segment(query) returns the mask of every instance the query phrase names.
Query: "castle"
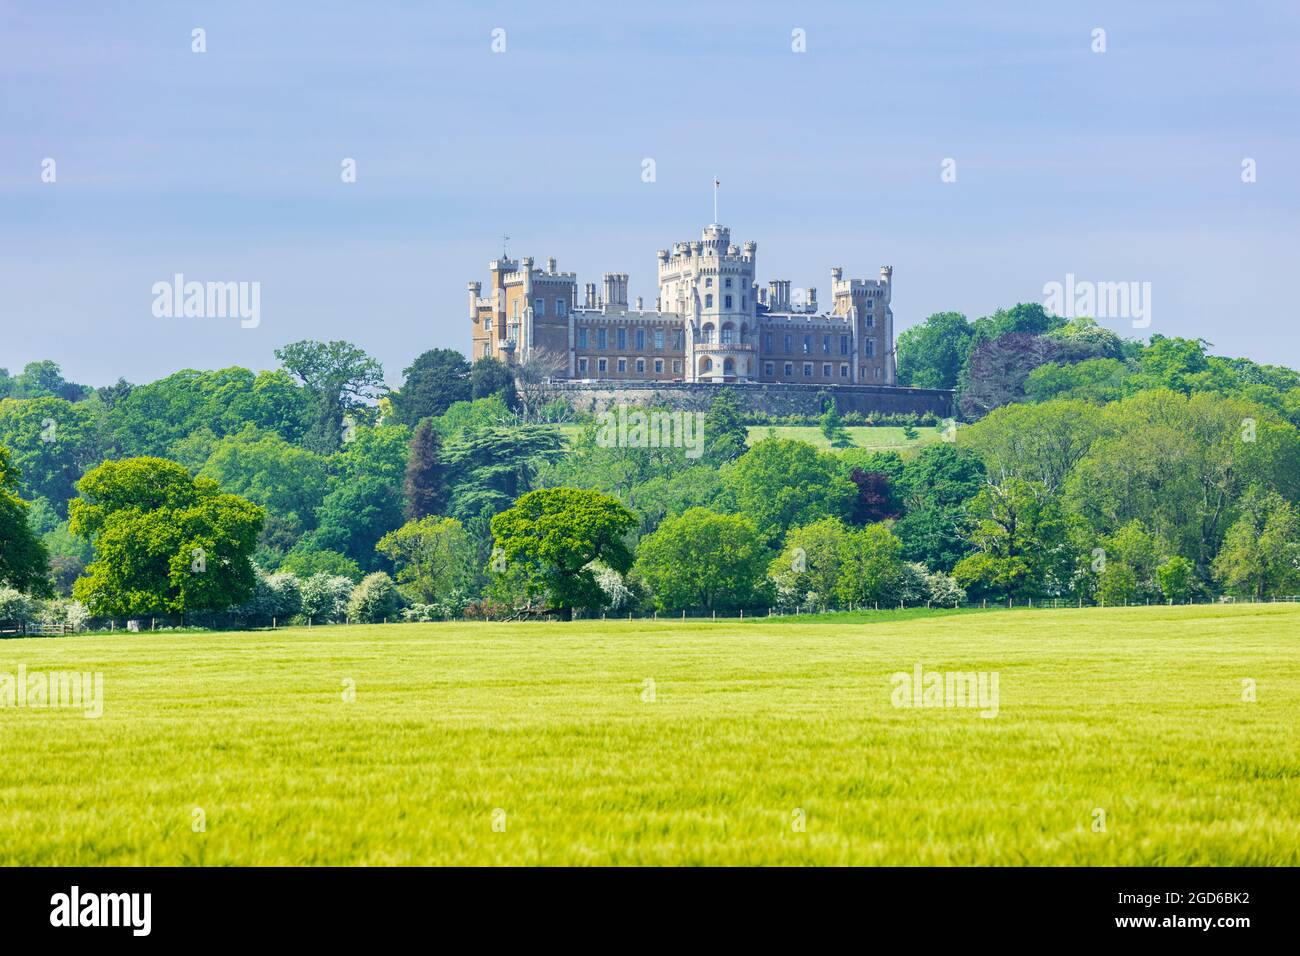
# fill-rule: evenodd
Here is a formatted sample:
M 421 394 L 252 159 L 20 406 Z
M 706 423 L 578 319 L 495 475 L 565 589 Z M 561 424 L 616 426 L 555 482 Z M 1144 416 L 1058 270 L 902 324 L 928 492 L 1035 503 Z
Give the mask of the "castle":
M 532 258 L 492 260 L 489 295 L 483 297 L 481 282 L 469 282 L 469 309 L 473 327 L 472 358 L 492 357 L 511 364 L 538 360 L 550 365 L 553 377 L 573 381 L 687 383 L 778 383 L 817 386 L 844 385 L 895 386 L 891 266 L 881 267 L 878 280 L 845 279 L 840 268 L 831 269 L 831 310 L 819 312 L 816 289 L 792 296 L 789 280 L 770 280 L 765 290 L 756 283 L 756 242 L 732 245 L 729 228 L 715 223 L 704 228 L 701 238 L 658 251 L 658 296 L 653 309 L 645 309 L 640 297 L 630 306 L 626 273 L 604 273 L 602 294 L 589 282 L 579 304 L 576 273 L 559 271 L 553 256 L 539 269 Z

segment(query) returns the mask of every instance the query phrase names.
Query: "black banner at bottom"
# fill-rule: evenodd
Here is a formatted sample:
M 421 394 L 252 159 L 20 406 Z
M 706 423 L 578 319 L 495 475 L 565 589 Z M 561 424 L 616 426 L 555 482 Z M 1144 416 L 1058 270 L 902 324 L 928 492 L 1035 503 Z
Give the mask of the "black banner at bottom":
M 0 870 L 0 920 L 7 943 L 77 936 L 77 941 L 231 943 L 278 940 L 334 946 L 403 932 L 417 939 L 519 938 L 531 941 L 635 938 L 645 932 L 667 945 L 667 924 L 691 920 L 691 941 L 755 939 L 770 943 L 787 934 L 808 938 L 848 932 L 851 938 L 903 930 L 937 942 L 1017 940 L 1123 938 L 1184 942 L 1199 939 L 1229 946 L 1239 941 L 1296 938 L 1296 869 L 618 869 L 514 870 L 466 869 L 208 869 L 50 868 Z

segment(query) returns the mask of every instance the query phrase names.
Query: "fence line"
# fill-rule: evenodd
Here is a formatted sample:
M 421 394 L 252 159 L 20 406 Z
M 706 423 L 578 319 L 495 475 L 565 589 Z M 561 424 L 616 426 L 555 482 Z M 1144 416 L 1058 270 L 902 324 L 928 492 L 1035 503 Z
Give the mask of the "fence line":
M 636 614 L 610 611 L 587 615 L 575 611 L 574 621 L 733 621 L 759 621 L 777 618 L 795 618 L 829 614 L 934 610 L 1045 610 L 1121 607 L 1190 606 L 1216 606 L 1242 604 L 1300 603 L 1300 594 L 1259 599 L 1219 594 L 1180 601 L 1147 601 L 1110 605 L 1100 602 L 1087 602 L 1077 598 L 1047 598 L 1000 601 L 969 601 L 954 605 L 890 605 L 883 608 L 877 603 L 839 607 L 762 607 L 738 609 L 725 612 L 709 611 Z M 41 636 L 63 636 L 80 633 L 136 633 L 124 627 L 119 630 L 116 619 L 101 619 L 79 629 L 67 624 L 38 622 L 0 621 L 0 637 Z M 521 623 L 500 618 L 460 617 L 427 622 L 392 620 L 385 619 L 382 623 Z M 190 626 L 186 629 L 219 631 L 275 629 L 286 625 L 273 619 L 270 625 Z M 159 622 L 154 618 L 140 620 L 139 632 L 146 633 L 157 629 Z M 349 621 L 327 622 L 315 626 L 351 626 L 360 622 Z M 558 622 L 558 618 L 539 617 L 521 620 L 529 622 Z

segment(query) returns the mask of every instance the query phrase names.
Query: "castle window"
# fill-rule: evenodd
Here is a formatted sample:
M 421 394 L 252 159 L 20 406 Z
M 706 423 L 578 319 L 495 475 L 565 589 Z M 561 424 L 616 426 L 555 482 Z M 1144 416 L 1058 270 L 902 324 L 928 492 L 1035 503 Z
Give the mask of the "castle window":
M 874 328 L 874 315 L 869 314 L 866 316 L 866 320 L 865 324 L 867 328 Z
M 654 372 L 657 374 L 662 374 L 664 370 L 664 361 L 661 359 L 655 359 L 654 364 Z
M 747 296 L 742 295 L 741 300 L 741 309 L 746 311 L 747 307 Z
M 763 343 L 764 351 L 769 352 L 773 351 L 773 337 L 771 333 L 764 333 L 763 338 Z
M 784 337 L 784 351 L 786 354 L 790 354 L 792 350 L 792 337 L 787 333 Z
M 725 279 L 725 288 L 732 289 L 732 279 L 729 277 Z
M 844 363 L 840 364 L 840 377 L 846 379 L 848 378 L 849 370 L 849 365 Z
M 607 372 L 608 366 L 608 360 L 604 358 L 600 358 L 598 361 L 598 369 L 599 373 L 603 374 Z
M 577 347 L 579 348 L 586 349 L 588 341 L 588 331 L 586 327 L 581 327 L 576 330 L 577 336 Z
M 620 351 L 626 349 L 627 345 L 627 336 L 626 329 L 622 328 L 618 328 L 616 333 L 617 339 L 617 347 Z
M 602 350 L 608 348 L 608 340 L 607 329 L 603 328 L 599 328 L 597 331 L 597 348 Z M 602 371 L 604 370 L 602 361 Z
M 850 349 L 849 336 L 842 334 L 840 337 L 840 355 L 844 356 L 850 354 Z
M 712 288 L 713 283 L 713 279 L 710 277 L 705 277 L 705 288 Z
M 484 342 L 482 348 L 482 357 L 490 357 L 490 353 L 491 347 L 489 342 Z
M 627 369 L 627 362 L 626 358 L 619 358 L 617 361 L 617 371 L 620 373 L 626 373 Z
M 831 335 L 827 334 L 824 334 L 822 343 L 823 349 L 823 353 L 828 355 L 831 354 Z
M 724 344 L 732 344 L 734 340 L 734 329 L 729 323 L 724 325 L 721 331 L 721 342 Z
M 682 370 L 682 362 L 679 360 L 673 360 L 673 374 L 680 374 Z
M 581 376 L 585 377 L 588 371 L 588 359 L 584 357 L 578 359 L 578 371 Z
M 636 344 L 636 349 L 639 351 L 643 351 L 646 346 L 646 337 L 644 329 L 637 329 L 635 334 Z
M 704 344 L 709 344 L 713 342 L 714 327 L 710 324 L 706 324 L 702 329 L 701 334 L 701 342 Z
M 682 350 L 684 347 L 684 331 L 679 329 L 674 331 L 674 350 Z
M 788 378 L 793 376 L 793 364 L 787 361 L 784 365 L 784 376 Z
M 545 300 L 541 298 L 534 299 L 534 316 L 539 318 L 545 316 Z
M 733 307 L 733 297 L 730 295 L 726 295 L 724 301 L 724 308 L 727 310 L 731 310 Z
M 663 350 L 664 346 L 664 333 L 662 329 L 657 329 L 654 333 L 654 348 L 657 350 Z
M 832 375 L 832 365 L 829 363 L 824 363 L 822 366 L 822 376 L 825 378 L 830 378 Z
M 638 358 L 636 361 L 636 369 L 637 373 L 642 374 L 645 372 L 646 366 L 644 359 Z
M 806 379 L 812 377 L 813 371 L 813 363 L 803 363 L 803 374 Z
M 705 308 L 713 308 L 714 300 L 714 295 L 710 293 L 705 295 Z
M 812 353 L 812 343 L 811 345 L 812 337 L 806 334 L 803 338 L 803 354 L 807 355 Z
M 766 362 L 764 366 L 764 373 L 765 377 L 770 378 L 774 376 L 774 363 L 770 362 Z
M 866 353 L 867 357 L 875 357 L 875 339 L 865 339 L 866 347 Z
M 567 314 L 567 300 L 564 298 L 556 298 L 555 303 L 555 315 L 558 317 L 565 317 Z

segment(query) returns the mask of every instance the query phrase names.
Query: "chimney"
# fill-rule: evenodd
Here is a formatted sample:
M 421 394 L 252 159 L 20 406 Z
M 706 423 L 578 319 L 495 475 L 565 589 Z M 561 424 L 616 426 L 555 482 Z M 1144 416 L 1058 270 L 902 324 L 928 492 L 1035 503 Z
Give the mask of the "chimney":
M 556 273 L 557 261 L 555 257 L 548 257 L 546 270 L 548 274 L 552 274 Z
M 808 301 L 809 311 L 816 313 L 817 311 L 817 291 L 815 287 L 810 287 L 808 290 Z
M 789 310 L 790 280 L 769 280 L 769 306 L 775 311 Z
M 604 299 L 607 305 L 627 307 L 628 274 L 610 273 L 603 273 Z
M 636 309 L 638 312 L 643 311 L 643 300 L 641 296 L 637 296 L 635 301 L 636 303 Z
M 585 284 L 585 309 L 596 309 L 596 287 L 594 283 L 589 282 Z

